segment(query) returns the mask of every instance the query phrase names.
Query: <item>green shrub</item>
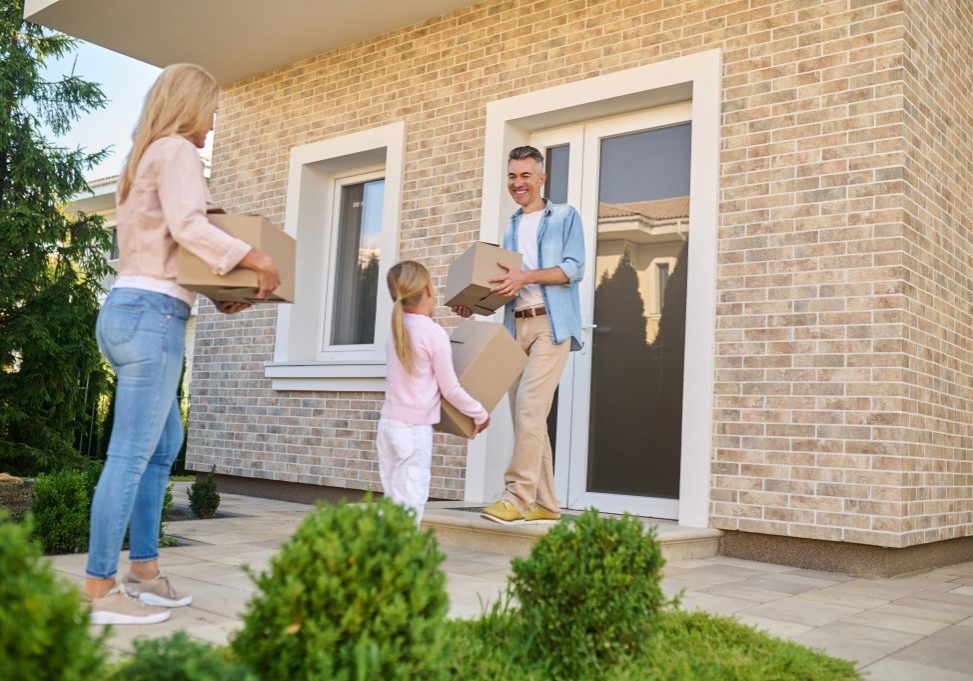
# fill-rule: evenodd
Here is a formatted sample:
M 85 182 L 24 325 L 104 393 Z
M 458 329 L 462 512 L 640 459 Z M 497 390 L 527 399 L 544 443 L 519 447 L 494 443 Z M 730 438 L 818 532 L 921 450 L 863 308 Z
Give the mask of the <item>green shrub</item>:
M 168 523 L 171 517 L 173 502 L 174 504 L 173 491 L 173 483 L 169 482 L 164 493 L 163 502 L 160 519 L 159 535 L 161 539 L 164 536 Z
M 0 516 L 0 633 L 0 678 L 21 681 L 86 681 L 99 678 L 104 669 L 105 649 L 103 645 L 105 634 L 96 639 L 91 638 L 88 629 L 88 616 L 76 588 L 56 576 L 42 556 L 40 546 L 30 538 L 31 522 L 29 518 L 22 524 L 11 523 L 5 516 Z
M 167 638 L 161 639 L 141 639 L 134 642 L 135 649 L 133 657 L 122 665 L 111 677 L 111 681 L 257 681 L 256 677 L 242 664 L 229 661 L 210 645 L 192 640 L 183 632 L 178 632 Z
M 196 479 L 187 492 L 190 507 L 196 517 L 202 519 L 213 518 L 220 504 L 220 498 L 217 485 L 214 466 L 210 471 Z
M 34 517 L 35 537 L 39 539 L 47 553 L 74 553 L 86 551 L 88 547 L 90 522 L 90 511 L 95 489 L 103 466 L 102 462 L 91 462 L 81 469 L 66 469 L 37 477 L 34 487 L 34 500 L 30 511 Z M 164 534 L 173 503 L 172 483 L 165 490 L 160 527 L 160 538 Z
M 47 553 L 74 553 L 85 551 L 88 547 L 90 506 L 97 477 L 89 470 L 64 469 L 56 472 L 39 475 L 35 481 L 33 511 L 35 536 L 39 539 Z
M 413 516 L 387 499 L 360 505 L 317 506 L 273 559 L 269 570 L 255 579 L 259 590 L 244 616 L 244 627 L 232 642 L 234 653 L 263 679 L 351 681 L 378 679 L 385 681 L 441 678 L 445 672 L 443 644 L 447 599 L 444 574 L 439 567 L 443 557 L 430 533 L 417 530 Z
M 536 543 L 529 557 L 512 561 L 511 590 L 521 607 L 521 618 L 534 656 L 549 657 L 553 676 L 570 679 L 586 678 L 640 650 L 650 636 L 659 609 L 665 601 L 660 585 L 661 569 L 664 562 L 654 529 L 646 526 L 639 519 L 627 515 L 618 520 L 600 518 L 596 510 L 588 509 L 573 523 L 562 521 Z

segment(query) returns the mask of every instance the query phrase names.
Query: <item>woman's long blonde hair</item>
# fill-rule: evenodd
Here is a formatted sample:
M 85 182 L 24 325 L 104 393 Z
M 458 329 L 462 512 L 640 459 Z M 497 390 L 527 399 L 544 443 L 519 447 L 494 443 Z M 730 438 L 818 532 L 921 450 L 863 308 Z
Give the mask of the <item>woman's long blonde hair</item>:
M 119 203 L 125 202 L 133 185 L 138 165 L 145 151 L 152 142 L 169 135 L 191 135 L 206 129 L 217 106 L 219 94 L 219 86 L 211 74 L 201 67 L 193 64 L 173 64 L 164 69 L 146 95 L 140 117 L 132 136 L 133 144 L 120 179 L 118 189 Z
M 404 306 L 412 307 L 418 303 L 431 283 L 429 272 L 423 265 L 415 261 L 407 260 L 396 264 L 388 271 L 387 284 L 393 301 L 392 322 L 392 333 L 396 353 L 401 363 L 409 374 L 414 374 L 414 352 L 404 320 Z

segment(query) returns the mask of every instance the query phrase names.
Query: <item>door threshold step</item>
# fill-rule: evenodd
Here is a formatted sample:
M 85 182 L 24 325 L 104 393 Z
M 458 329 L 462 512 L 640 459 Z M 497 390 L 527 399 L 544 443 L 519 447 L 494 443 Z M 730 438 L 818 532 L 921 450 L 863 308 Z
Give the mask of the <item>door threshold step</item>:
M 423 528 L 433 529 L 441 545 L 521 557 L 527 556 L 536 541 L 548 532 L 552 525 L 536 525 L 532 524 L 502 525 L 480 517 L 483 504 L 441 501 L 427 503 L 422 522 Z M 668 562 L 712 557 L 718 553 L 721 530 L 680 526 L 676 521 L 642 517 L 643 524 L 655 527 L 664 557 Z M 580 515 L 579 511 L 564 511 L 562 516 L 570 521 L 570 516 Z M 604 513 L 603 517 L 621 517 L 615 514 Z

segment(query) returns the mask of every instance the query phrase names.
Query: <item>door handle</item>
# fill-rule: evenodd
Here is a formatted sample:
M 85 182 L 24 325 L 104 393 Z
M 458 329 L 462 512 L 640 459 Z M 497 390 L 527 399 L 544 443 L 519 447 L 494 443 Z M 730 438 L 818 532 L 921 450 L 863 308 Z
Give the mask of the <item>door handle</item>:
M 595 329 L 599 326 L 596 324 L 584 324 L 582 328 L 585 330 L 590 329 Z

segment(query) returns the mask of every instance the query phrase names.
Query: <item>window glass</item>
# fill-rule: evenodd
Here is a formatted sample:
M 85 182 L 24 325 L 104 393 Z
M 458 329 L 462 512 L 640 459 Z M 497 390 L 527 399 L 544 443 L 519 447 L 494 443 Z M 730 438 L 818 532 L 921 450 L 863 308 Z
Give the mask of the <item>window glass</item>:
M 369 181 L 341 186 L 339 216 L 334 267 L 335 276 L 333 289 L 330 345 L 357 345 L 374 343 L 375 334 L 375 318 L 380 258 L 380 242 L 385 179 L 377 179 Z

